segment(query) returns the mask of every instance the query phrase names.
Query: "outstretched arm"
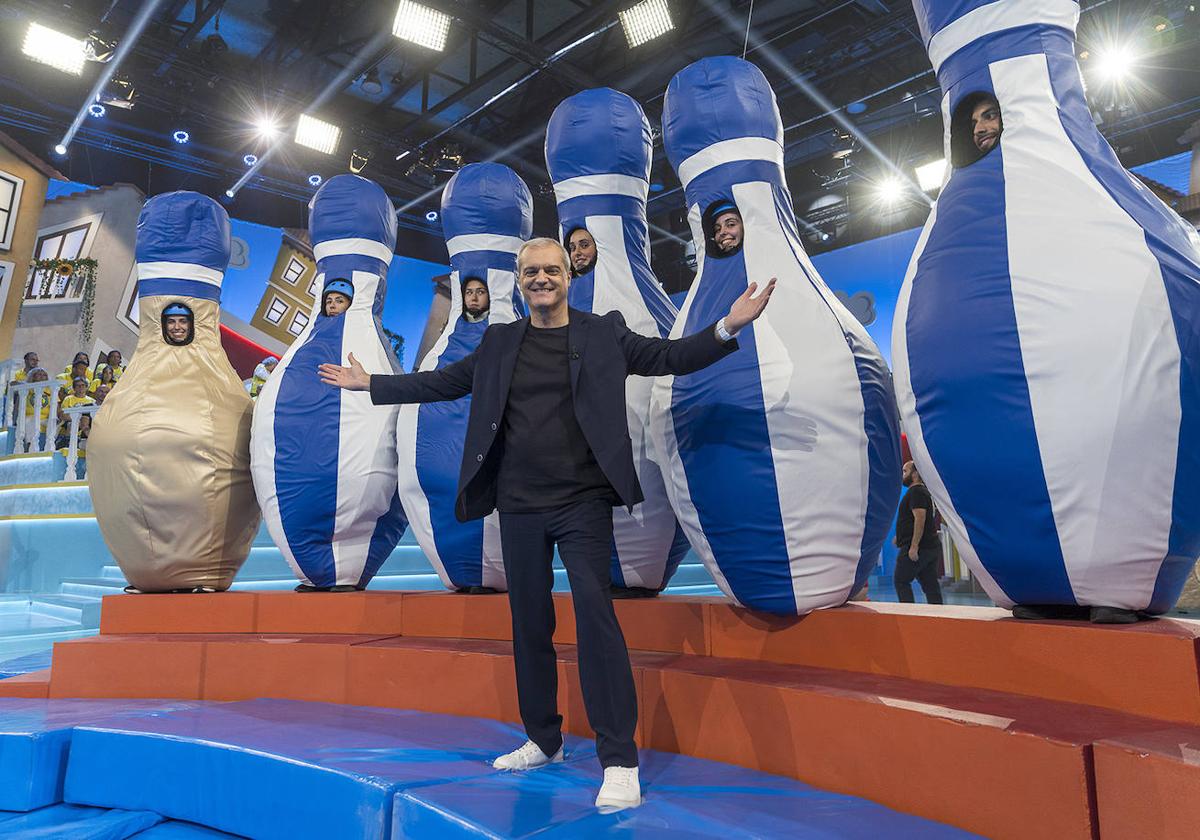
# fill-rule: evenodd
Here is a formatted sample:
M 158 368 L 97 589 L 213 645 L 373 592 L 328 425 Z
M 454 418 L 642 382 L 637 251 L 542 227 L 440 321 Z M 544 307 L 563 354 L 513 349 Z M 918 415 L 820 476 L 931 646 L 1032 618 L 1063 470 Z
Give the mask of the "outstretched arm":
M 766 307 L 777 281 L 773 277 L 759 295 L 754 295 L 758 287 L 756 283 L 750 283 L 746 290 L 733 304 L 728 314 L 714 325 L 684 338 L 673 340 L 645 337 L 624 328 L 620 340 L 625 354 L 629 373 L 642 376 L 682 375 L 694 372 L 710 365 L 737 349 L 737 343 L 733 336 L 747 324 L 756 319 Z M 722 329 L 728 337 L 721 335 Z
M 318 371 L 321 381 L 329 385 L 354 391 L 369 391 L 373 403 L 378 405 L 448 401 L 457 399 L 471 392 L 476 356 L 474 352 L 462 359 L 439 370 L 397 375 L 369 375 L 351 352 L 349 356 L 350 365 L 345 367 L 330 363 L 320 364 Z

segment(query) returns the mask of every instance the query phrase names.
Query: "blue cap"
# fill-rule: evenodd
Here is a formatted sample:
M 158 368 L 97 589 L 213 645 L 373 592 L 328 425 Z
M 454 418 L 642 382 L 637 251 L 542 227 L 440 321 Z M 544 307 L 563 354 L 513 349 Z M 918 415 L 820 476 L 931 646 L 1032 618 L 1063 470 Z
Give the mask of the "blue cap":
M 351 283 L 343 279 L 335 279 L 327 283 L 324 288 L 323 295 L 333 292 L 341 293 L 351 299 L 354 297 L 354 288 Z
M 729 201 L 723 201 L 714 206 L 711 212 L 711 217 L 714 221 L 721 215 L 728 212 L 734 212 L 740 214 L 735 204 Z
M 189 308 L 182 304 L 176 303 L 172 303 L 163 309 L 163 316 L 182 315 L 191 316 L 193 313 Z

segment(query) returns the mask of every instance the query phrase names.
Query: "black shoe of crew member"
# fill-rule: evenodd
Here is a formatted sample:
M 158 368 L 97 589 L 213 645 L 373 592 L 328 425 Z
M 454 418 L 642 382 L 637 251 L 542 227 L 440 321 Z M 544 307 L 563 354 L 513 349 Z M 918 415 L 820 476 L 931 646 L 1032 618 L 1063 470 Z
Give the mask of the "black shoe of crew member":
M 720 256 L 729 256 L 740 250 L 743 241 L 744 231 L 743 220 L 735 205 L 730 202 L 724 202 L 713 208 L 711 215 L 713 219 L 712 241 L 715 245 Z
M 484 320 L 488 317 L 490 309 L 490 297 L 487 285 L 477 278 L 469 278 L 462 284 L 462 292 L 463 306 L 462 317 L 470 323 L 476 323 Z
M 191 343 L 194 336 L 193 312 L 186 306 L 179 303 L 173 303 L 164 308 L 162 316 L 162 334 L 167 344 L 175 346 L 183 346 Z
M 594 270 L 597 259 L 597 250 L 594 239 L 585 228 L 575 228 L 567 236 L 567 250 L 571 265 L 571 277 L 578 277 Z

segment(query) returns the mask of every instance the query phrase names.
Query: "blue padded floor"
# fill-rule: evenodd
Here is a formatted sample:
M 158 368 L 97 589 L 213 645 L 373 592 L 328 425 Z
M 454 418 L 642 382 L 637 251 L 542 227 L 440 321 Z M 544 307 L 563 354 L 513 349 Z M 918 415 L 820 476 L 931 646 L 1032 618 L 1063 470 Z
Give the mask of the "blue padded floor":
M 162 822 L 162 817 L 155 813 L 102 809 L 59 804 L 27 812 L 0 812 L 0 835 L 18 840 L 101 840 L 125 840 L 125 838 L 152 836 L 145 831 Z
M 199 703 L 186 701 L 132 700 L 55 700 L 0 698 L 0 809 L 11 811 L 28 811 L 59 803 L 62 799 L 63 783 L 66 771 L 68 749 L 73 729 L 77 725 L 153 716 L 167 711 L 196 709 Z
M 566 763 L 527 774 L 497 773 L 489 760 L 525 740 L 519 727 L 487 720 L 396 710 L 274 700 L 209 705 L 75 729 L 64 791 L 67 802 L 149 812 L 255 838 L 387 838 L 616 836 L 642 838 L 685 835 L 733 837 L 966 837 L 970 835 L 857 798 L 822 792 L 798 782 L 717 763 L 642 750 L 646 803 L 638 810 L 602 815 L 592 805 L 601 775 L 592 743 L 569 737 Z

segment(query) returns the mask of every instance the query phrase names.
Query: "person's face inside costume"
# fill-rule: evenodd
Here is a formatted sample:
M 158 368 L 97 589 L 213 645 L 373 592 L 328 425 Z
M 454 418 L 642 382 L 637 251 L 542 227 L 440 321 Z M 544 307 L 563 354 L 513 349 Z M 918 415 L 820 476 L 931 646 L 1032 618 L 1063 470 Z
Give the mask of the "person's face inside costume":
M 587 230 L 581 228 L 572 231 L 568 239 L 568 254 L 570 259 L 572 275 L 578 277 L 594 269 L 597 257 L 597 250 L 594 240 Z
M 974 144 L 979 151 L 985 153 L 991 150 L 997 143 L 1003 130 L 1001 115 L 998 101 L 991 97 L 985 97 L 973 107 L 971 117 L 971 127 Z
M 553 310 L 565 303 L 568 283 L 568 268 L 561 248 L 544 245 L 526 249 L 521 255 L 519 270 L 519 280 L 524 298 L 531 308 L 546 309 Z
M 482 281 L 473 278 L 466 281 L 462 289 L 464 310 L 472 316 L 477 318 L 488 312 L 490 305 L 490 298 L 487 286 Z
M 717 246 L 723 254 L 730 254 L 737 250 L 742 244 L 744 230 L 741 215 L 735 210 L 726 210 L 718 215 L 714 221 L 713 239 Z
M 324 286 L 322 302 L 322 314 L 327 317 L 336 317 L 346 312 L 351 306 L 354 294 L 354 288 L 350 281 L 342 278 L 337 278 L 328 281 Z
M 344 313 L 350 307 L 351 300 L 343 294 L 339 292 L 328 292 L 325 297 L 325 315 L 329 317 L 333 317 Z
M 175 346 L 181 346 L 189 344 L 193 337 L 193 315 L 189 308 L 181 304 L 176 303 L 168 305 L 163 311 L 162 326 L 164 340 L 169 344 Z

